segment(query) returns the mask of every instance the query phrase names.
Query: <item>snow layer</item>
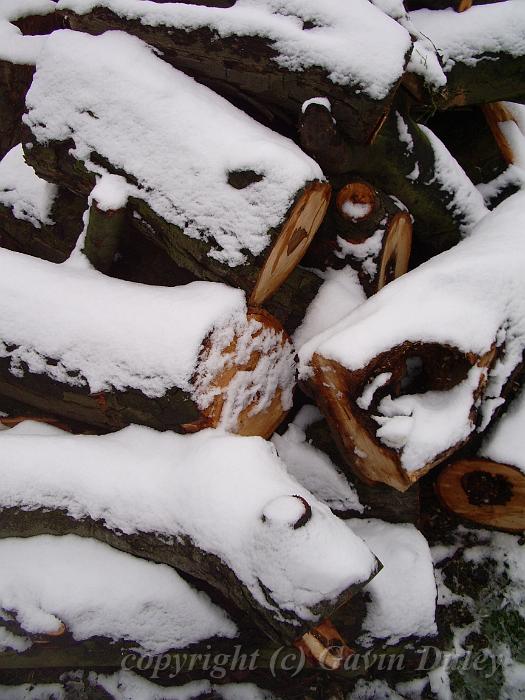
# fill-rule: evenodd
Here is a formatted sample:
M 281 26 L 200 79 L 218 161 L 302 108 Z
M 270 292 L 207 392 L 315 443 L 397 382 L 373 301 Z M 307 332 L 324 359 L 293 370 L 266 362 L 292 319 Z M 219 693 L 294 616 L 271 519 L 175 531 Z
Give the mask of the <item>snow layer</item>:
M 215 93 L 168 65 L 140 40 L 121 32 L 109 32 L 97 37 L 64 30 L 50 36 L 39 58 L 35 77 L 27 96 L 28 114 L 23 117 L 39 142 L 74 140 L 73 155 L 84 162 L 89 169 L 101 175 L 106 171 L 89 160 L 94 151 L 137 182 L 128 186 L 128 194 L 143 200 L 163 219 L 180 227 L 188 237 L 210 241 L 210 255 L 233 267 L 246 262 L 248 250 L 254 256 L 261 254 L 270 243 L 269 229 L 280 226 L 297 193 L 309 181 L 323 178 L 320 167 L 291 141 L 262 126 Z M 261 174 L 263 179 L 238 190 L 228 183 L 229 172 L 249 170 Z
M 0 205 L 10 208 L 16 218 L 28 221 L 37 228 L 52 224 L 51 215 L 52 206 L 57 193 L 56 185 L 48 183 L 37 176 L 32 167 L 25 163 L 22 147 L 20 144 L 11 149 L 0 162 Z
M 495 427 L 484 442 L 479 454 L 493 461 L 518 467 L 525 472 L 525 391 L 522 390 L 511 405 L 506 413 L 500 418 Z
M 422 34 L 430 39 L 442 57 L 443 66 L 446 73 L 452 69 L 455 63 L 464 63 L 472 66 L 486 54 L 506 53 L 512 56 L 523 56 L 525 52 L 525 5 L 522 0 L 508 0 L 492 4 L 474 6 L 462 13 L 457 13 L 451 8 L 439 11 L 423 9 L 409 13 L 414 25 Z
M 352 519 L 347 522 L 354 532 L 359 534 L 383 564 L 383 568 L 365 588 L 371 597 L 363 627 L 371 637 L 387 639 L 389 644 L 396 644 L 402 637 L 435 635 L 437 631 L 435 619 L 436 591 L 431 554 L 426 538 L 411 524 L 391 524 L 375 519 Z
M 321 4 L 314 0 L 238 0 L 233 7 L 221 9 L 171 3 L 166 5 L 136 0 L 59 0 L 58 7 L 85 13 L 96 7 L 107 7 L 121 17 L 140 20 L 144 24 L 154 26 L 173 26 L 188 30 L 209 27 L 221 37 L 236 35 L 243 36 L 259 36 L 267 38 L 277 53 L 275 60 L 288 70 L 299 71 L 318 66 L 327 71 L 329 79 L 336 84 L 357 86 L 374 99 L 383 99 L 403 73 L 405 57 L 411 45 L 410 35 L 401 26 L 365 0 L 324 0 Z M 313 28 L 303 28 L 306 22 L 314 24 Z
M 153 287 L 113 279 L 87 268 L 82 269 L 66 264 L 59 265 L 7 250 L 0 250 L 0 357 L 10 357 L 12 373 L 23 374 L 22 362 L 27 364 L 31 372 L 43 373 L 71 385 L 87 384 L 92 392 L 111 389 L 135 388 L 150 396 L 162 396 L 171 386 L 192 392 L 191 380 L 202 343 L 215 327 L 230 327 L 246 316 L 244 293 L 221 284 L 198 282 L 173 288 Z
M 3 0 L 0 4 L 0 60 L 17 64 L 34 65 L 41 50 L 46 40 L 46 36 L 24 36 L 19 28 L 15 26 L 11 22 L 30 15 L 45 15 L 56 11 L 56 3 L 51 0 Z
M 128 640 L 138 644 L 145 652 L 158 653 L 216 637 L 234 637 L 238 630 L 222 610 L 218 608 L 202 593 L 196 592 L 170 567 L 145 561 L 116 550 L 100 542 L 71 535 L 63 537 L 42 536 L 20 539 L 12 538 L 0 540 L 0 557 L 2 564 L 0 575 L 0 607 L 13 613 L 23 630 L 29 634 L 53 634 L 63 623 L 76 641 L 99 636 L 117 641 Z
M 318 620 L 312 609 L 321 602 L 334 600 L 350 585 L 366 581 L 375 569 L 375 559 L 364 543 L 311 494 L 287 474 L 272 445 L 260 438 L 244 438 L 209 429 L 194 435 L 180 436 L 131 425 L 122 431 L 104 436 L 39 436 L 17 435 L 17 428 L 1 432 L 0 473 L 2 507 L 63 509 L 73 518 L 89 517 L 104 522 L 108 528 L 128 533 L 155 533 L 166 539 L 187 536 L 201 549 L 216 555 L 231 568 L 260 604 L 280 617 L 282 609 L 306 621 Z M 302 495 L 312 507 L 312 518 L 303 526 L 295 530 L 287 524 L 261 518 L 263 509 L 277 497 Z
M 355 490 L 326 454 L 307 442 L 305 431 L 309 425 L 323 419 L 317 408 L 313 406 L 304 406 L 282 436 L 276 433 L 272 439 L 280 458 L 285 462 L 288 472 L 320 500 L 328 505 L 331 509 L 339 511 L 354 511 L 362 514 L 364 509 Z
M 393 282 L 352 312 L 345 319 L 299 348 L 302 377 L 310 372 L 308 362 L 315 351 L 351 370 L 364 368 L 375 356 L 407 341 L 450 345 L 465 353 L 486 354 L 495 343 L 504 347 L 505 352 L 490 374 L 485 398 L 499 398 L 503 383 L 520 360 L 525 344 L 525 279 L 523 275 L 525 260 L 525 240 L 521 234 L 525 221 L 525 192 L 519 192 L 509 198 L 477 224 L 467 239 Z M 473 368 L 465 382 L 439 396 L 434 392 L 424 398 L 416 396 L 404 397 L 383 404 L 383 416 L 391 419 L 389 428 L 380 430 L 390 444 L 407 445 L 412 441 L 412 448 L 406 450 L 405 467 L 411 470 L 423 466 L 426 458 L 440 453 L 445 445 L 455 444 L 457 429 L 465 437 L 471 429 L 469 403 L 479 370 Z M 432 445 L 428 441 L 428 429 L 423 429 L 430 416 L 433 434 Z M 452 406 L 455 412 L 454 432 L 450 421 Z M 492 401 L 487 418 L 497 404 Z

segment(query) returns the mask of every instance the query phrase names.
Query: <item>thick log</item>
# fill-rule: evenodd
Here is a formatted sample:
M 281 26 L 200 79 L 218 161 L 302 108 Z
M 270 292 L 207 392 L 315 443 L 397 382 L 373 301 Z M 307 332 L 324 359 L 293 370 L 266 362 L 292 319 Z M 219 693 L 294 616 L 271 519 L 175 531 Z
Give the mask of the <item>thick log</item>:
M 509 128 L 513 130 L 519 128 L 514 116 L 508 107 L 504 103 L 498 102 L 482 105 L 482 110 L 499 149 L 507 165 L 511 165 L 517 162 L 517 156 L 515 152 L 515 145 L 511 142 L 510 138 Z
M 246 439 L 213 431 L 193 436 L 179 436 L 132 426 L 121 433 L 104 436 L 32 435 L 29 439 L 16 428 L 3 432 L 1 469 L 17 474 L 0 500 L 0 537 L 26 537 L 42 534 L 71 534 L 95 538 L 125 552 L 172 566 L 214 587 L 272 638 L 291 643 L 311 629 L 356 592 L 377 572 L 378 562 L 361 540 L 285 472 L 270 446 L 264 440 Z M 240 522 L 249 539 L 241 546 L 232 532 L 239 532 Z M 144 460 L 154 452 L 156 459 L 148 464 L 147 488 L 143 479 Z M 116 501 L 110 483 L 121 478 L 120 499 Z M 222 497 L 217 499 L 216 484 L 226 487 Z M 31 473 L 40 475 L 30 480 L 36 488 L 26 488 Z M 322 542 L 312 558 L 312 542 Z M 309 581 L 306 596 L 298 585 Z M 206 477 L 213 462 L 213 479 Z M 334 556 L 339 564 L 334 570 Z
M 525 531 L 525 475 L 522 470 L 510 465 L 502 464 L 481 458 L 453 462 L 446 466 L 439 474 L 435 484 L 436 492 L 443 506 L 459 517 L 486 527 L 517 533 Z
M 353 179 L 342 187 L 335 197 L 334 205 L 306 256 L 305 264 L 322 269 L 339 269 L 348 264 L 358 271 L 360 283 L 369 297 L 387 284 L 406 272 L 408 268 L 412 244 L 412 220 L 410 215 L 397 200 L 377 190 L 369 183 L 360 179 Z
M 86 207 L 86 201 L 64 188 L 51 185 L 37 177 L 31 167 L 24 162 L 22 147 L 18 143 L 0 162 L 0 245 L 5 248 L 35 256 L 54 262 L 60 263 L 67 259 L 72 251 L 83 227 L 82 217 Z
M 1 315 L 0 395 L 46 412 L 111 431 L 134 422 L 166 430 L 191 431 L 220 424 L 236 433 L 270 435 L 281 421 L 290 405 L 295 373 L 292 348 L 280 324 L 266 312 L 254 309 L 247 316 L 241 292 L 205 282 L 166 290 L 109 279 L 92 270 L 72 271 L 69 266 L 58 266 L 7 251 L 0 251 L 3 290 L 1 296 L 6 306 Z M 39 296 L 31 295 L 24 281 L 29 274 L 34 285 L 39 280 Z M 12 309 L 16 308 L 16 323 L 11 323 Z M 63 298 L 73 307 L 70 315 Z M 54 296 L 59 284 L 61 299 Z M 33 333 L 32 341 L 23 332 Z M 160 326 L 151 315 L 161 319 Z
M 271 4 L 255 3 L 260 26 L 254 13 L 253 26 L 249 27 L 237 8 L 226 9 L 219 14 L 204 13 L 197 7 L 188 9 L 183 19 L 175 7 L 170 13 L 152 8 L 145 12 L 141 2 L 132 2 L 126 17 L 111 1 L 106 0 L 82 9 L 75 2 L 65 14 L 72 28 L 96 34 L 112 29 L 122 30 L 135 35 L 161 51 L 164 59 L 245 109 L 247 95 L 285 118 L 290 126 L 296 123 L 304 102 L 319 96 L 329 96 L 335 118 L 348 137 L 363 143 L 370 139 L 390 105 L 410 49 L 410 36 L 390 18 L 364 3 L 354 2 L 355 8 L 338 5 L 333 10 L 327 7 L 324 21 L 300 10 L 284 14 L 275 10 Z M 376 64 L 376 54 L 382 50 L 381 42 L 375 38 L 375 27 L 381 27 L 394 43 L 391 65 Z M 311 29 L 331 34 L 333 45 L 328 44 L 324 56 L 320 57 L 318 43 L 315 48 L 316 58 L 312 59 L 309 33 Z M 333 62 L 330 55 L 334 46 L 346 46 L 348 63 Z M 293 54 L 288 55 L 285 43 L 294 34 Z M 362 73 L 362 54 L 370 52 L 370 59 Z M 363 33 L 367 35 L 367 42 L 362 44 Z M 67 2 L 60 6 L 67 9 Z
M 40 177 L 69 188 L 86 197 L 99 179 L 118 178 L 122 197 L 129 198 L 128 210 L 146 235 L 163 247 L 177 264 L 203 280 L 224 281 L 244 289 L 253 305 L 261 304 L 274 293 L 300 261 L 323 218 L 329 199 L 330 188 L 317 164 L 285 138 L 269 132 L 221 98 L 169 66 L 136 39 L 111 33 L 97 38 L 66 31 L 53 34 L 46 42 L 28 98 L 28 115 L 24 118 L 32 130 L 25 146 L 26 157 Z M 125 48 L 152 80 L 138 87 L 133 65 L 118 58 Z M 64 92 L 54 90 L 53 106 L 49 100 L 50 81 L 55 84 L 58 74 L 62 77 Z M 82 49 L 84 60 L 70 61 L 70 52 Z M 137 101 L 121 89 L 126 84 L 132 96 L 140 89 L 141 99 Z M 62 125 L 75 124 L 66 142 Z M 162 94 L 158 109 L 142 110 L 142 103 L 155 105 Z M 115 109 L 115 94 L 121 96 L 121 102 Z M 106 91 L 107 102 L 101 101 L 100 91 Z M 79 83 L 78 92 L 65 86 Z M 158 134 L 163 132 L 163 143 L 159 145 Z M 169 106 L 169 121 L 163 118 Z
M 96 200 L 92 199 L 89 210 L 89 216 L 83 248 L 84 253 L 94 268 L 104 273 L 108 273 L 111 269 L 125 233 L 128 216 L 125 207 L 116 210 L 112 209 L 101 208 Z
M 341 188 L 358 173 L 375 187 L 397 198 L 408 210 L 414 219 L 414 238 L 424 258 L 442 251 L 458 242 L 462 232 L 467 232 L 473 224 L 486 213 L 481 195 L 443 145 L 428 128 L 417 124 L 410 116 L 407 101 L 400 97 L 371 146 L 363 146 L 343 140 L 338 141 L 336 155 L 329 152 L 325 161 L 322 152 L 311 151 L 325 171 L 334 176 L 330 179 L 336 187 Z

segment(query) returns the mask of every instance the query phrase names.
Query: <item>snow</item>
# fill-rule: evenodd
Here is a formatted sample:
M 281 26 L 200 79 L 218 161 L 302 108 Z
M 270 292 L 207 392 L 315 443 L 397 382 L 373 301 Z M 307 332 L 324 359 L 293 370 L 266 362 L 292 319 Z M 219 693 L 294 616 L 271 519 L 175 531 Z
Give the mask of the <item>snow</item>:
M 334 326 L 299 347 L 302 378 L 310 373 L 309 360 L 315 351 L 351 370 L 362 369 L 376 356 L 406 342 L 436 343 L 457 348 L 462 352 L 483 356 L 497 343 L 502 358 L 489 373 L 485 399 L 497 399 L 505 380 L 520 361 L 525 344 L 525 302 L 523 268 L 525 261 L 525 242 L 521 233 L 525 220 L 525 193 L 519 192 L 508 199 L 479 223 L 468 237 L 452 249 L 443 253 L 391 283 Z M 446 445 L 451 446 L 473 428 L 470 419 L 472 389 L 479 378 L 479 369 L 473 368 L 464 382 L 446 393 L 404 397 L 383 403 L 383 410 L 389 426 L 380 433 L 392 444 L 404 445 L 404 466 L 411 470 L 424 466 L 423 460 L 439 454 Z M 427 443 L 429 425 L 433 426 L 432 444 Z M 497 405 L 491 402 L 490 411 Z
M 514 466 L 525 472 L 525 455 L 524 444 L 525 422 L 525 391 L 522 390 L 511 404 L 507 411 L 498 421 L 494 428 L 484 442 L 478 454 L 493 461 Z
M 375 569 L 375 560 L 366 545 L 310 493 L 287 474 L 272 445 L 261 438 L 246 438 L 208 429 L 194 435 L 159 433 L 145 427 L 131 426 L 122 431 L 104 436 L 61 436 L 17 435 L 17 428 L 1 432 L 0 473 L 2 507 L 63 509 L 73 519 L 86 517 L 103 522 L 107 528 L 126 533 L 154 533 L 165 541 L 183 536 L 190 537 L 195 546 L 220 558 L 249 590 L 256 600 L 279 618 L 283 609 L 291 616 L 292 624 L 300 619 L 315 623 L 319 615 L 312 610 L 322 602 L 335 600 L 348 586 L 366 581 Z M 279 496 L 302 496 L 310 505 L 313 515 L 305 525 L 295 530 L 286 524 L 264 523 L 261 516 L 266 505 Z
M 37 228 L 52 224 L 51 213 L 53 203 L 57 193 L 57 187 L 39 178 L 31 167 L 25 163 L 22 147 L 20 144 L 11 149 L 0 162 L 0 205 L 10 208 L 16 218 L 27 221 Z
M 314 97 L 307 100 L 302 104 L 301 110 L 304 115 L 309 105 L 316 104 L 321 106 L 325 108 L 331 113 L 331 104 L 329 99 L 325 97 Z
M 365 588 L 371 597 L 363 627 L 372 638 L 386 639 L 388 644 L 395 644 L 402 638 L 410 636 L 425 636 L 438 634 L 435 619 L 436 593 L 432 560 L 428 544 L 423 535 L 411 524 L 391 524 L 375 519 L 353 519 L 346 521 L 348 526 L 364 540 L 382 563 L 384 567 Z
M 343 213 L 350 218 L 354 220 L 358 220 L 364 218 L 370 214 L 372 208 L 370 204 L 366 203 L 353 202 L 348 200 L 343 203 L 342 208 Z
M 34 65 L 41 50 L 46 40 L 46 36 L 24 36 L 19 28 L 15 26 L 12 22 L 30 15 L 45 15 L 56 11 L 56 3 L 51 0 L 3 0 L 0 4 L 0 59 L 11 63 L 27 65 Z
M 359 407 L 364 410 L 367 410 L 372 402 L 375 394 L 378 389 L 388 383 L 392 375 L 389 371 L 384 373 L 381 373 L 372 379 L 366 386 L 363 391 L 363 392 L 356 402 Z
M 525 4 L 520 0 L 507 0 L 503 2 L 472 7 L 465 12 L 457 13 L 451 8 L 439 11 L 423 9 L 411 12 L 410 19 L 418 30 L 431 40 L 442 57 L 445 73 L 449 72 L 457 62 L 474 66 L 479 60 L 483 60 L 483 54 L 505 53 L 516 57 L 525 55 Z
M 32 373 L 44 373 L 71 386 L 87 384 L 91 392 L 114 389 L 136 388 L 150 397 L 161 396 L 173 386 L 192 393 L 191 381 L 203 341 L 214 328 L 226 328 L 228 332 L 245 318 L 246 308 L 243 292 L 221 284 L 198 282 L 172 288 L 141 285 L 110 278 L 93 270 L 55 264 L 6 250 L 0 250 L 0 356 L 11 358 L 11 372 L 21 375 L 24 362 Z
M 412 153 L 414 148 L 414 144 L 412 136 L 405 121 L 400 113 L 396 111 L 396 115 L 397 127 L 399 136 L 399 140 L 406 145 L 406 153 Z
M 27 96 L 27 112 L 24 119 L 39 143 L 74 139 L 72 154 L 94 173 L 105 175 L 105 169 L 91 161 L 92 151 L 102 156 L 115 168 L 128 174 L 127 195 L 145 201 L 154 212 L 171 224 L 178 225 L 189 238 L 210 242 L 210 256 L 232 267 L 246 263 L 248 251 L 253 256 L 261 255 L 270 244 L 270 229 L 281 225 L 297 193 L 310 181 L 323 178 L 320 167 L 291 141 L 262 126 L 215 93 L 167 64 L 140 40 L 121 32 L 109 32 L 97 37 L 62 29 L 50 35 L 38 60 L 36 74 Z M 264 176 L 241 190 L 227 183 L 229 172 L 251 170 Z
M 113 211 L 124 208 L 127 204 L 128 198 L 128 186 L 126 180 L 122 176 L 106 173 L 97 179 L 97 182 L 90 195 L 92 201 L 96 202 L 97 207 L 103 211 Z
M 337 240 L 339 248 L 336 252 L 336 256 L 342 259 L 349 257 L 361 262 L 360 268 L 372 279 L 377 271 L 377 264 L 376 260 L 381 251 L 385 228 L 379 228 L 374 234 L 361 243 L 352 243 L 338 235 Z M 380 222 L 381 226 L 386 224 L 386 217 Z
M 99 637 L 136 642 L 145 651 L 156 654 L 216 637 L 234 638 L 238 632 L 231 620 L 202 593 L 196 592 L 170 567 L 136 558 L 93 540 L 70 535 L 62 537 L 42 536 L 21 539 L 9 538 L 0 541 L 0 557 L 3 563 L 0 579 L 0 607 L 11 611 L 24 631 L 30 634 L 54 634 L 63 623 L 76 641 Z
M 309 305 L 301 324 L 296 330 L 293 337 L 294 343 L 297 348 L 301 347 L 315 336 L 337 323 L 367 299 L 359 281 L 358 273 L 348 265 L 340 270 L 329 269 L 324 273 L 319 273 L 324 277 L 324 281 L 313 301 Z
M 59 0 L 58 7 L 82 14 L 98 7 L 108 8 L 121 17 L 140 20 L 144 25 L 174 27 L 188 31 L 206 27 L 222 38 L 234 35 L 245 36 L 260 36 L 268 40 L 277 55 L 274 60 L 282 67 L 295 72 L 314 67 L 324 68 L 333 83 L 357 87 L 373 99 L 385 99 L 403 73 L 406 55 L 411 46 L 410 34 L 397 23 L 365 0 L 325 0 L 321 5 L 315 0 L 238 0 L 232 8 L 212 8 L 171 3 L 166 5 L 136 0 Z M 310 29 L 303 28 L 306 21 L 315 25 Z
M 311 492 L 321 501 L 335 511 L 354 511 L 362 514 L 364 509 L 354 488 L 326 454 L 307 442 L 305 431 L 309 425 L 323 419 L 316 406 L 304 406 L 289 425 L 286 431 L 282 436 L 276 433 L 272 439 L 279 455 L 285 464 L 288 472 L 303 486 Z

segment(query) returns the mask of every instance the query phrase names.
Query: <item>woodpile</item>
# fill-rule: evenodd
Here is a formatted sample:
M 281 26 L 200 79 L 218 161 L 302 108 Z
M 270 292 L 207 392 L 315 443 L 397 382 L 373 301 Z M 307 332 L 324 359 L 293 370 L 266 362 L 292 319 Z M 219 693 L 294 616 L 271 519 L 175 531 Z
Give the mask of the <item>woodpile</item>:
M 47 552 L 55 576 L 65 577 L 67 552 L 85 547 L 86 564 L 76 560 L 73 577 L 83 581 L 94 567 L 120 567 L 162 589 L 166 575 L 181 595 L 151 600 L 142 588 L 120 608 L 113 575 L 114 628 L 92 613 L 88 586 L 66 607 L 29 566 L 17 569 L 28 596 L 12 601 L 0 576 L 0 646 L 7 639 L 0 668 L 43 667 L 98 669 L 95 655 L 140 648 L 146 653 L 203 649 L 208 642 L 228 651 L 236 639 L 266 645 L 265 670 L 276 645 L 287 645 L 311 665 L 342 673 L 366 632 L 370 644 L 395 644 L 437 634 L 431 555 L 420 532 L 427 482 L 444 509 L 471 523 L 514 532 L 524 530 L 525 468 L 516 437 L 524 420 L 520 395 L 525 347 L 525 106 L 525 14 L 520 1 L 372 0 L 278 3 L 267 0 L 153 0 L 23 0 L 0 9 L 0 484 L 0 555 L 10 562 Z M 402 621 L 383 600 L 398 572 L 391 551 L 401 558 L 408 547 L 426 589 L 424 603 Z M 125 622 L 143 606 L 168 610 L 179 636 Z M 187 625 L 186 607 L 211 624 Z M 45 589 L 41 611 L 27 601 Z M 90 619 L 82 629 L 73 610 Z M 377 623 L 378 608 L 393 622 Z

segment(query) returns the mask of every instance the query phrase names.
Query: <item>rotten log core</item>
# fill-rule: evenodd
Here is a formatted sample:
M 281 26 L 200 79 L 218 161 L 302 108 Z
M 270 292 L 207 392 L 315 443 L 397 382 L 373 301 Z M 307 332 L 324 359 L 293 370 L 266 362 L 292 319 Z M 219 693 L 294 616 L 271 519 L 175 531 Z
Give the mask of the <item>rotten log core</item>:
M 519 532 L 525 530 L 525 474 L 515 467 L 480 458 L 461 460 L 447 465 L 440 473 L 435 483 L 436 492 L 443 506 L 459 517 L 474 522 L 479 525 L 511 532 Z

